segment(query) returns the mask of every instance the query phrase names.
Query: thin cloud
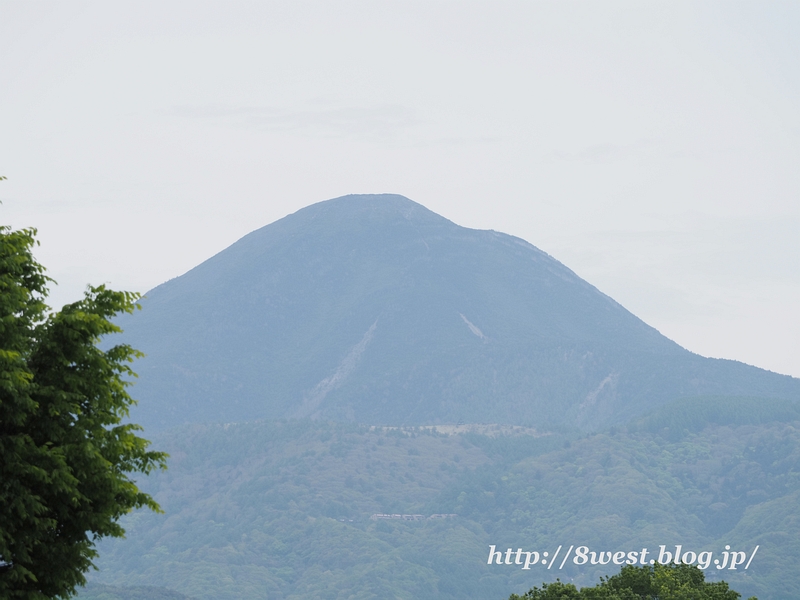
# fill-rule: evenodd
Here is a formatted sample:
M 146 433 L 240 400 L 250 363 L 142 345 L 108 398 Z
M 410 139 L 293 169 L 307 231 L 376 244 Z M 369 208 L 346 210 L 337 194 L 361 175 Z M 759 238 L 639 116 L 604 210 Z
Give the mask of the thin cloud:
M 546 161 L 559 161 L 593 163 L 604 163 L 627 159 L 633 157 L 648 156 L 665 151 L 660 141 L 651 139 L 642 139 L 630 144 L 624 144 L 604 143 L 588 146 L 574 152 L 553 151 L 546 156 Z
M 318 109 L 292 110 L 276 107 L 185 106 L 172 109 L 168 114 L 178 117 L 207 120 L 230 127 L 277 133 L 297 133 L 313 137 L 346 138 L 374 141 L 383 141 L 405 138 L 423 122 L 412 110 L 397 104 L 371 107 L 344 107 L 328 109 Z

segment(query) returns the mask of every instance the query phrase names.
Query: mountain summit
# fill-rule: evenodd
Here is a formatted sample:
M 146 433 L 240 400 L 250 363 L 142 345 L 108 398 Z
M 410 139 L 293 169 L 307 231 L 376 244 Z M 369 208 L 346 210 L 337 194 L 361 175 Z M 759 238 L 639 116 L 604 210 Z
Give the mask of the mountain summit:
M 135 366 L 141 376 L 132 393 L 140 402 L 132 418 L 152 430 L 190 421 L 240 421 L 256 419 L 306 417 L 384 425 L 408 425 L 471 422 L 518 424 L 544 429 L 567 428 L 593 429 L 628 420 L 676 397 L 713 394 L 800 398 L 800 381 L 732 361 L 703 358 L 678 346 L 541 250 L 512 235 L 461 227 L 403 196 L 387 195 L 350 195 L 317 203 L 253 232 L 189 272 L 148 292 L 138 313 L 120 318 L 125 341 L 148 355 Z

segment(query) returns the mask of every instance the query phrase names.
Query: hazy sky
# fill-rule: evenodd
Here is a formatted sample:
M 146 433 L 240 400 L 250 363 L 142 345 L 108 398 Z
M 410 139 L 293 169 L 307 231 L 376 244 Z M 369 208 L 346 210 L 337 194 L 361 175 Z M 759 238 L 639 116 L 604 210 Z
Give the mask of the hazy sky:
M 312 203 L 347 193 L 401 193 L 464 226 L 514 233 L 546 251 L 682 346 L 706 356 L 730 358 L 800 377 L 800 3 L 796 2 L 368 2 L 0 2 L 0 176 L 1 223 L 39 228 L 38 257 L 60 284 L 51 297 L 56 305 L 78 298 L 87 282 L 143 292 L 181 274 L 253 230 Z

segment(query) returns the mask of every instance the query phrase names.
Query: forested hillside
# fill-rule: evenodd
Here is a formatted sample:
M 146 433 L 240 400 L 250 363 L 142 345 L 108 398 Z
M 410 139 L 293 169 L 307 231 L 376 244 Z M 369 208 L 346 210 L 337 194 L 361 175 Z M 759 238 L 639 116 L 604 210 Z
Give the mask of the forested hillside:
M 81 590 L 79 597 L 82 600 L 194 600 L 183 594 L 168 589 L 151 586 L 139 586 L 123 587 L 111 586 L 95 583 L 91 583 Z
M 170 470 L 142 482 L 166 510 L 165 516 L 136 513 L 127 518 L 128 540 L 103 543 L 96 580 L 110 585 L 161 585 L 200 599 L 269 598 L 504 598 L 556 577 L 587 585 L 620 567 L 565 564 L 564 569 L 487 564 L 489 546 L 541 552 L 582 545 L 599 552 L 670 548 L 721 553 L 727 544 L 734 551 L 759 549 L 747 571 L 706 569 L 708 579 L 725 578 L 737 591 L 766 600 L 800 596 L 800 579 L 792 567 L 800 557 L 800 525 L 796 518 L 800 488 L 800 424 L 794 404 L 754 398 L 707 398 L 678 403 L 624 426 L 583 437 L 506 428 L 380 428 L 303 420 L 222 425 L 186 426 L 158 437 L 155 442 L 172 454 Z M 419 520 L 371 519 L 380 512 L 423 516 Z

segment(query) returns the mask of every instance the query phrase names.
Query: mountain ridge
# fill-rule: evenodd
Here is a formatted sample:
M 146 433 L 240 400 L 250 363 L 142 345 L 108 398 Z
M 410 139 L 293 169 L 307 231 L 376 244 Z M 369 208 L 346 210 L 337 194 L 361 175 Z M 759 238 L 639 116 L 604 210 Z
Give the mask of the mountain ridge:
M 137 315 L 121 317 L 123 340 L 148 354 L 136 367 L 142 376 L 133 393 L 142 402 L 132 416 L 138 423 L 159 429 L 188 421 L 241 421 L 256 418 L 309 417 L 387 425 L 413 425 L 467 422 L 494 422 L 543 428 L 576 427 L 589 430 L 620 422 L 680 396 L 723 394 L 800 399 L 800 381 L 731 361 L 703 358 L 680 347 L 546 253 L 523 239 L 494 231 L 464 228 L 402 196 L 386 194 L 346 196 L 314 204 L 254 231 L 190 271 L 149 291 Z

